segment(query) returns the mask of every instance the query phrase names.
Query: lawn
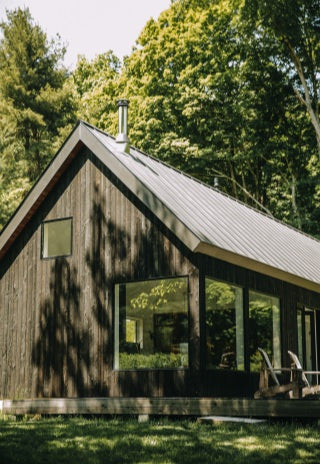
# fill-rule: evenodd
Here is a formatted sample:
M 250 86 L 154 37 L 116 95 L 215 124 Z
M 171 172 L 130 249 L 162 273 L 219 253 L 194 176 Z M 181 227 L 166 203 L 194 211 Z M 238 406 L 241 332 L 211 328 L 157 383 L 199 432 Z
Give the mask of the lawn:
M 177 463 L 186 464 L 191 463 L 204 464 L 209 463 L 246 464 L 259 463 L 278 464 L 303 464 L 320 462 L 320 427 L 314 425 L 280 424 L 250 425 L 228 424 L 215 426 L 187 421 L 172 421 L 161 419 L 143 423 L 130 419 L 110 419 L 60 418 L 32 418 L 15 421 L 7 418 L 0 418 L 0 464 L 7 464 L 94 464 L 133 463 L 137 464 L 154 463 Z

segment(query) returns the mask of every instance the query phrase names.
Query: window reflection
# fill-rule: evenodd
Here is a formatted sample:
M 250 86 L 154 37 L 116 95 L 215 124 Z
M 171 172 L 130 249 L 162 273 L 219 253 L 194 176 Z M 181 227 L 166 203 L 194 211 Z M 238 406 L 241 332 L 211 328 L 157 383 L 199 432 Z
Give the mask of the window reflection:
M 212 368 L 238 370 L 244 370 L 244 348 L 243 344 L 244 340 L 243 325 L 243 293 L 242 289 L 236 286 L 208 278 L 205 279 L 206 302 L 206 364 L 208 369 Z
M 188 312 L 187 277 L 174 278 L 121 284 L 115 285 L 115 359 L 114 364 L 116 369 L 149 368 L 165 368 L 188 367 Z
M 258 347 L 263 348 L 267 353 L 274 366 L 277 367 L 281 366 L 280 333 L 280 303 L 278 298 L 262 294 L 254 291 L 249 291 L 249 340 L 250 370 L 253 371 L 260 371 L 261 361 L 261 357 L 258 351 Z

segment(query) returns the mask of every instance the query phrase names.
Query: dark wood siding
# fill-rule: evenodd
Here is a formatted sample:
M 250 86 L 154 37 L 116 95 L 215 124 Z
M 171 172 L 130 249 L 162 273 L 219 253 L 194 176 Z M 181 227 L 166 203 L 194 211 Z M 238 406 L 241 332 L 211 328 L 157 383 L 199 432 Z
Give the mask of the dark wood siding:
M 197 369 L 197 355 L 199 342 L 198 325 L 198 274 L 195 257 L 161 224 L 153 216 L 89 151 L 83 151 L 72 164 L 1 262 L 0 283 L 1 338 L 0 342 L 1 384 L 1 396 L 8 398 L 111 395 L 141 395 L 188 394 L 189 374 L 188 370 L 168 371 L 113 372 L 113 295 L 114 283 L 165 276 L 188 275 L 192 302 L 190 306 L 190 319 L 195 328 L 190 339 L 194 353 L 192 363 Z M 41 221 L 46 220 L 73 216 L 73 253 L 71 257 L 41 260 Z
M 194 255 L 138 200 L 90 152 L 83 150 L 73 162 L 5 256 L 0 265 L 0 358 L 1 378 L 0 393 L 3 398 L 113 396 L 250 396 L 257 387 L 257 376 L 246 372 L 206 371 L 204 361 L 205 350 L 204 327 L 205 308 L 204 291 L 205 275 L 242 286 L 246 293 L 251 289 L 278 296 L 281 302 L 282 344 L 283 363 L 287 364 L 286 349 L 297 350 L 296 321 L 296 308 L 298 304 L 320 308 L 319 295 L 272 278 L 202 255 Z M 115 283 L 177 275 L 189 276 L 190 344 L 190 369 L 163 370 L 113 371 L 113 292 Z M 41 221 L 73 216 L 73 253 L 71 257 L 41 260 Z

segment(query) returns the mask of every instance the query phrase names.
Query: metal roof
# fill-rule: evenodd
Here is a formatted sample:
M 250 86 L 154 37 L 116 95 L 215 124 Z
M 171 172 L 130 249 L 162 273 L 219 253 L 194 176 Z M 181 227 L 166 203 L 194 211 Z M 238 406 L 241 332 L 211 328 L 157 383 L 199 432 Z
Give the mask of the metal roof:
M 117 150 L 117 145 L 110 136 L 106 135 L 95 129 L 88 129 L 123 163 L 129 171 L 144 184 L 147 189 L 160 199 L 176 218 L 180 221 L 199 239 L 199 244 L 192 250 L 207 253 L 211 246 L 215 249 L 220 249 L 221 253 L 212 251 L 211 255 L 224 256 L 223 250 L 236 255 L 234 262 L 241 264 L 245 262 L 241 257 L 307 280 L 319 284 L 320 280 L 320 241 L 297 230 L 261 212 L 238 201 L 216 189 L 209 186 L 139 151 L 132 148 L 129 156 Z M 260 270 L 258 264 L 255 270 Z
M 86 145 L 132 192 L 194 252 L 201 252 L 250 269 L 320 292 L 320 242 L 313 238 L 264 214 L 197 180 L 131 147 L 129 155 L 121 150 L 121 144 L 116 143 L 114 138 L 83 122 L 79 122 L 69 138 L 0 235 L 0 256 L 6 245 L 29 218 L 31 209 L 44 198 L 44 193 L 48 185 L 52 185 L 58 177 L 57 173 L 63 171 L 63 166 L 67 166 L 68 157 L 74 157 L 80 146 Z

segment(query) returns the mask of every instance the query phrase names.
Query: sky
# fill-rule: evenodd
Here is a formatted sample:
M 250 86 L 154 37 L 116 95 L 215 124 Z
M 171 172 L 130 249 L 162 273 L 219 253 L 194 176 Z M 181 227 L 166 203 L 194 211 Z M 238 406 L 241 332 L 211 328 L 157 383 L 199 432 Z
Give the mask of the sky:
M 71 69 L 75 67 L 78 54 L 84 55 L 89 59 L 94 58 L 97 54 L 106 52 L 111 49 L 120 59 L 129 54 L 146 22 L 152 17 L 157 19 L 160 13 L 170 7 L 171 0 L 27 0 L 0 0 L 0 20 L 5 20 L 6 16 L 5 9 L 11 10 L 18 7 L 28 7 L 34 19 L 47 34 L 50 39 L 58 33 L 67 47 L 67 52 L 65 58 L 65 65 Z

